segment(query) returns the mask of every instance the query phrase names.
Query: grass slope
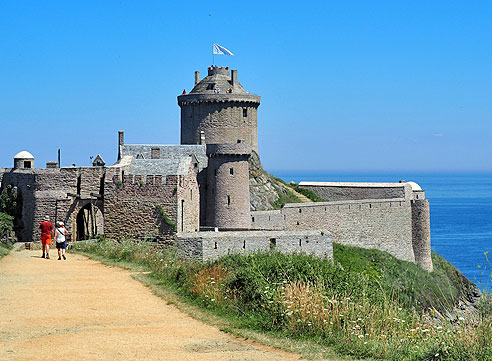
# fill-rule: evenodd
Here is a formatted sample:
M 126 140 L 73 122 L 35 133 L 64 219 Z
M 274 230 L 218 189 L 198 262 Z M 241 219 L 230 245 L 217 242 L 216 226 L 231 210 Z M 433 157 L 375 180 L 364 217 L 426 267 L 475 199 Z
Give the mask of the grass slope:
M 444 320 L 438 323 L 430 321 L 428 316 L 422 314 L 422 308 L 443 309 L 453 304 L 470 286 L 454 267 L 438 256 L 434 255 L 436 271 L 429 274 L 411 263 L 400 261 L 383 252 L 335 245 L 335 261 L 300 254 L 260 253 L 252 255 L 230 255 L 206 264 L 184 260 L 172 249 L 157 249 L 150 243 L 115 242 L 98 242 L 76 243 L 74 248 L 87 254 L 96 254 L 119 263 L 136 265 L 150 270 L 155 286 L 172 293 L 180 300 L 213 315 L 224 322 L 224 328 L 237 334 L 248 333 L 269 335 L 292 342 L 310 343 L 318 347 L 335 350 L 338 354 L 350 357 L 401 360 L 492 360 L 492 321 L 490 315 L 483 315 L 473 323 L 461 322 L 452 324 Z

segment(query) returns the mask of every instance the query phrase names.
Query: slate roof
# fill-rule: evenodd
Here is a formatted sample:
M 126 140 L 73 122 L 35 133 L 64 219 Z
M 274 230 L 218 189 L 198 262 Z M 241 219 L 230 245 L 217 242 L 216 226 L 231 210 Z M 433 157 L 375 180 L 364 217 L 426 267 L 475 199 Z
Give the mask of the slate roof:
M 131 158 L 129 169 L 129 174 L 140 175 L 172 175 L 185 174 L 188 170 L 187 165 L 195 158 L 198 162 L 198 169 L 201 170 L 207 167 L 208 161 L 206 154 L 206 149 L 205 145 L 158 145 L 126 144 L 121 146 L 121 150 L 122 158 L 126 159 Z M 160 152 L 160 159 L 151 159 L 152 150 L 157 148 Z

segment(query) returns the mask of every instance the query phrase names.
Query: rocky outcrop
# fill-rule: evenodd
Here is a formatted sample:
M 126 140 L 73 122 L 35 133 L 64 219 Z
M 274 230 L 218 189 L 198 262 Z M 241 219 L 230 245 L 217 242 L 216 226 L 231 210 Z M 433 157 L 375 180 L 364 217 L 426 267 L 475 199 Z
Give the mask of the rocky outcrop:
M 266 172 L 261 165 L 260 159 L 257 153 L 253 151 L 250 158 L 249 165 L 250 198 L 251 206 L 251 210 L 256 211 L 279 209 L 283 204 L 282 200 L 285 198 L 296 200 L 296 196 L 283 185 L 281 180 L 277 179 Z

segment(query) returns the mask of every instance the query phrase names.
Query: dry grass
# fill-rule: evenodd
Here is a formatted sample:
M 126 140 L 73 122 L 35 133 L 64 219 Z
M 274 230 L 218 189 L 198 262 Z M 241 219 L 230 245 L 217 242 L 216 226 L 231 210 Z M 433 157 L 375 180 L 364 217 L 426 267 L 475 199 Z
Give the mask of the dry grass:
M 225 268 L 223 264 L 215 264 L 210 267 L 202 269 L 192 276 L 190 282 L 190 291 L 193 295 L 205 298 L 210 301 L 218 305 L 223 305 L 229 297 L 226 293 L 224 282 L 231 276 L 231 272 Z

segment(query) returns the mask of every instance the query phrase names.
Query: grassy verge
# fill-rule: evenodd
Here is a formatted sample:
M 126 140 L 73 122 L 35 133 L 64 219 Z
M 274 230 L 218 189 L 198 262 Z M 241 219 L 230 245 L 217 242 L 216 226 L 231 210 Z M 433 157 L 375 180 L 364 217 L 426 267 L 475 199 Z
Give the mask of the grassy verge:
M 455 302 L 463 290 L 463 279 L 455 276 L 456 270 L 440 257 L 434 255 L 436 271 L 429 274 L 410 263 L 400 261 L 382 252 L 335 245 L 335 262 L 299 254 L 262 253 L 246 256 L 232 255 L 205 264 L 184 260 L 172 249 L 157 249 L 150 243 L 76 242 L 75 249 L 123 264 L 131 264 L 151 271 L 150 276 L 142 276 L 154 288 L 174 297 L 222 324 L 221 328 L 242 335 L 262 335 L 291 349 L 296 342 L 313 346 L 298 351 L 306 353 L 316 347 L 350 357 L 401 360 L 492 360 L 492 320 L 490 314 L 483 314 L 473 322 L 459 322 L 453 325 L 445 320 L 433 322 L 427 313 L 422 313 L 422 308 L 444 309 Z

